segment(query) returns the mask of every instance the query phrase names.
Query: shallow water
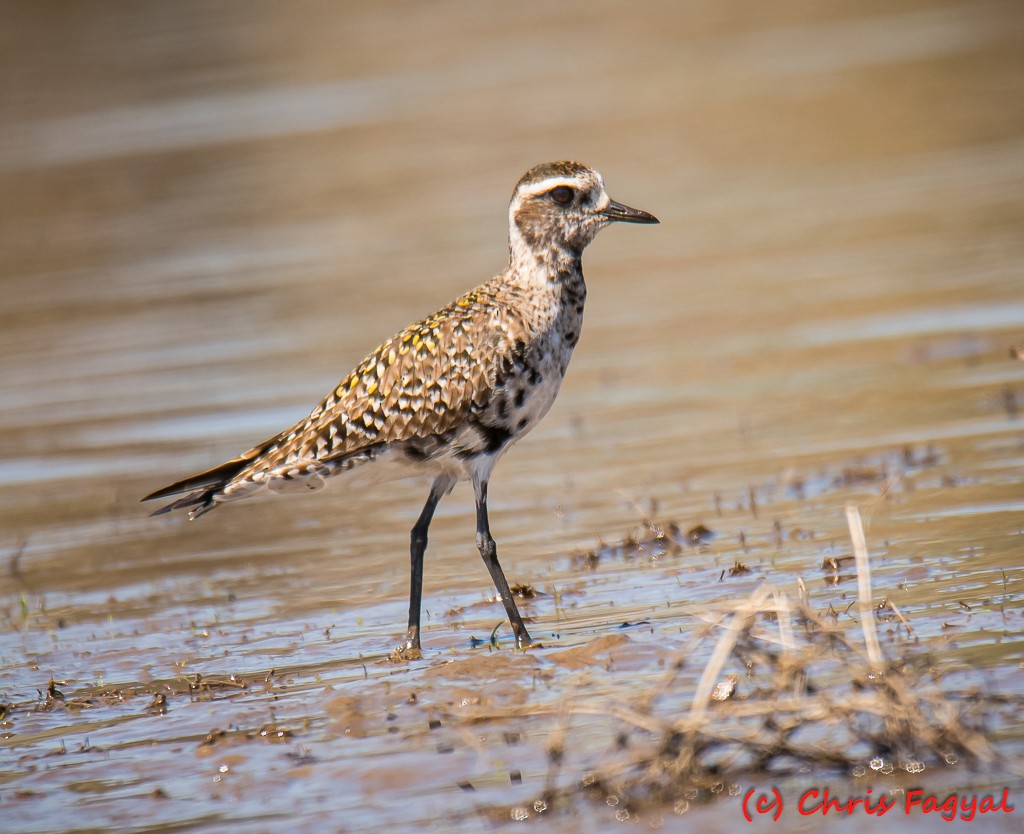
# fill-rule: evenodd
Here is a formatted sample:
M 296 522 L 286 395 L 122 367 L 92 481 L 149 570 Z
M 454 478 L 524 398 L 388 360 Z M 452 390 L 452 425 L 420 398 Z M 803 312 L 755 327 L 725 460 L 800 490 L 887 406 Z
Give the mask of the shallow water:
M 296 827 L 474 830 L 510 824 L 509 805 L 529 809 L 547 785 L 550 716 L 464 726 L 451 717 L 519 705 L 545 710 L 569 697 L 616 704 L 652 684 L 705 615 L 768 581 L 792 593 L 800 576 L 817 608 L 847 609 L 857 582 L 821 566 L 824 558 L 850 553 L 843 506 L 856 501 L 866 519 L 876 598 L 896 601 L 920 643 L 896 627 L 882 630 L 887 652 L 928 651 L 951 692 L 975 686 L 1018 698 L 1024 690 L 1021 595 L 1024 492 L 1024 365 L 1010 354 L 1024 339 L 1024 23 L 1018 3 L 843 3 L 523 4 L 482 14 L 475 4 L 232 4 L 25 6 L 5 16 L 0 93 L 0 701 L 15 705 L 0 725 L 0 808 L 8 831 L 288 830 Z M 547 649 L 519 657 L 487 640 L 504 616 L 473 546 L 471 497 L 463 486 L 442 504 L 432 530 L 424 593 L 424 661 L 396 667 L 382 662 L 405 629 L 408 531 L 427 493 L 419 482 L 242 502 L 197 521 L 148 517 L 140 495 L 227 458 L 302 416 L 370 347 L 503 267 L 506 201 L 515 179 L 532 164 L 568 155 L 600 167 L 615 198 L 658 214 L 661 227 L 608 229 L 587 253 L 587 325 L 558 401 L 542 425 L 501 462 L 491 486 L 492 525 L 508 577 L 538 592 L 520 605 Z M 570 784 L 613 751 L 613 721 L 575 718 L 559 783 Z M 648 518 L 716 532 L 708 546 L 627 553 L 616 547 Z M 724 830 L 742 819 L 737 798 L 647 813 L 641 824 Z M 949 770 L 916 777 L 936 790 L 1024 793 L 1021 773 Z M 580 831 L 616 824 L 615 809 L 585 802 L 549 825 Z M 993 744 L 1020 760 L 1020 702 L 990 726 Z M 705 656 L 697 657 L 677 696 L 685 709 Z M 836 791 L 863 793 L 867 781 L 830 775 Z M 556 654 L 609 637 L 581 662 Z

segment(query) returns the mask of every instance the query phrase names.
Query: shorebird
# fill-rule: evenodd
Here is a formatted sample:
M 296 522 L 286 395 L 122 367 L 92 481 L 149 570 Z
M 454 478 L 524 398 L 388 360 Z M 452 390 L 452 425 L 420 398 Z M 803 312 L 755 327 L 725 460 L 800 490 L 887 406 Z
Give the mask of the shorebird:
M 578 162 L 563 161 L 538 165 L 518 180 L 509 205 L 509 264 L 502 273 L 394 336 L 370 354 L 304 419 L 227 462 L 153 492 L 144 501 L 186 494 L 152 514 L 187 509 L 192 520 L 223 504 L 267 489 L 272 492 L 319 488 L 329 478 L 366 465 L 395 468 L 398 476 L 428 472 L 434 477 L 429 495 L 411 534 L 411 572 L 409 618 L 404 644 L 396 651 L 401 658 L 420 657 L 420 617 L 423 564 L 429 525 L 439 502 L 460 480 L 471 480 L 476 496 L 476 543 L 507 614 L 517 649 L 533 645 L 498 561 L 488 519 L 488 483 L 494 466 L 511 445 L 536 425 L 552 405 L 580 335 L 586 292 L 581 260 L 584 249 L 601 229 L 614 221 L 649 224 L 660 222 L 651 214 L 610 200 L 600 173 Z

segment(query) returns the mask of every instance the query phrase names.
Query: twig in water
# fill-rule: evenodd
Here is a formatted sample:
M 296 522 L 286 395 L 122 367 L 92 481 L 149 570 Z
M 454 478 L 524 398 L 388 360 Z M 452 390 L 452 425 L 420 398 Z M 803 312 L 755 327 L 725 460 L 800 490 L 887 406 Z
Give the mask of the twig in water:
M 901 622 L 916 642 L 918 639 L 916 633 L 896 605 L 891 600 L 887 600 L 887 605 L 893 612 Z
M 885 666 L 877 634 L 877 628 L 873 610 L 871 580 L 868 550 L 861 517 L 857 505 L 851 502 L 846 505 L 846 514 L 852 542 L 857 572 L 859 605 L 861 614 L 861 622 L 869 663 L 874 672 L 881 672 Z
M 770 592 L 763 586 L 755 591 L 744 605 L 738 607 L 730 619 L 728 627 L 717 643 L 696 688 L 690 711 L 690 719 L 698 725 L 706 713 L 711 694 L 724 666 L 734 649 L 742 631 L 749 626 L 755 614 L 762 610 Z

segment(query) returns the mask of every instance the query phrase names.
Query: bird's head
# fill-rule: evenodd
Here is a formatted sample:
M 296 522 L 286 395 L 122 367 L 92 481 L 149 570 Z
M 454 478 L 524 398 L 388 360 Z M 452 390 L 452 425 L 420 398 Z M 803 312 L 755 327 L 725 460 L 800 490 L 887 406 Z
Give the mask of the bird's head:
M 611 222 L 658 223 L 658 219 L 648 212 L 632 208 L 612 200 L 607 193 L 602 175 L 586 165 L 570 160 L 537 165 L 522 176 L 513 193 L 509 208 L 509 214 L 513 253 L 520 246 L 537 256 L 560 248 L 578 256 L 600 230 Z

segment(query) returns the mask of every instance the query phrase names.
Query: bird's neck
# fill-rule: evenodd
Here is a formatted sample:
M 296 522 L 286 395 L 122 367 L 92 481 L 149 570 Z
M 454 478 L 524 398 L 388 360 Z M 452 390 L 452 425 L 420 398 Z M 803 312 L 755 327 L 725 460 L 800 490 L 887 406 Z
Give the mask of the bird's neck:
M 568 282 L 582 282 L 582 250 L 577 250 L 566 243 L 546 242 L 544 246 L 530 245 L 521 235 L 513 234 L 510 239 L 510 259 L 506 275 L 509 282 L 533 291 L 552 291 Z

